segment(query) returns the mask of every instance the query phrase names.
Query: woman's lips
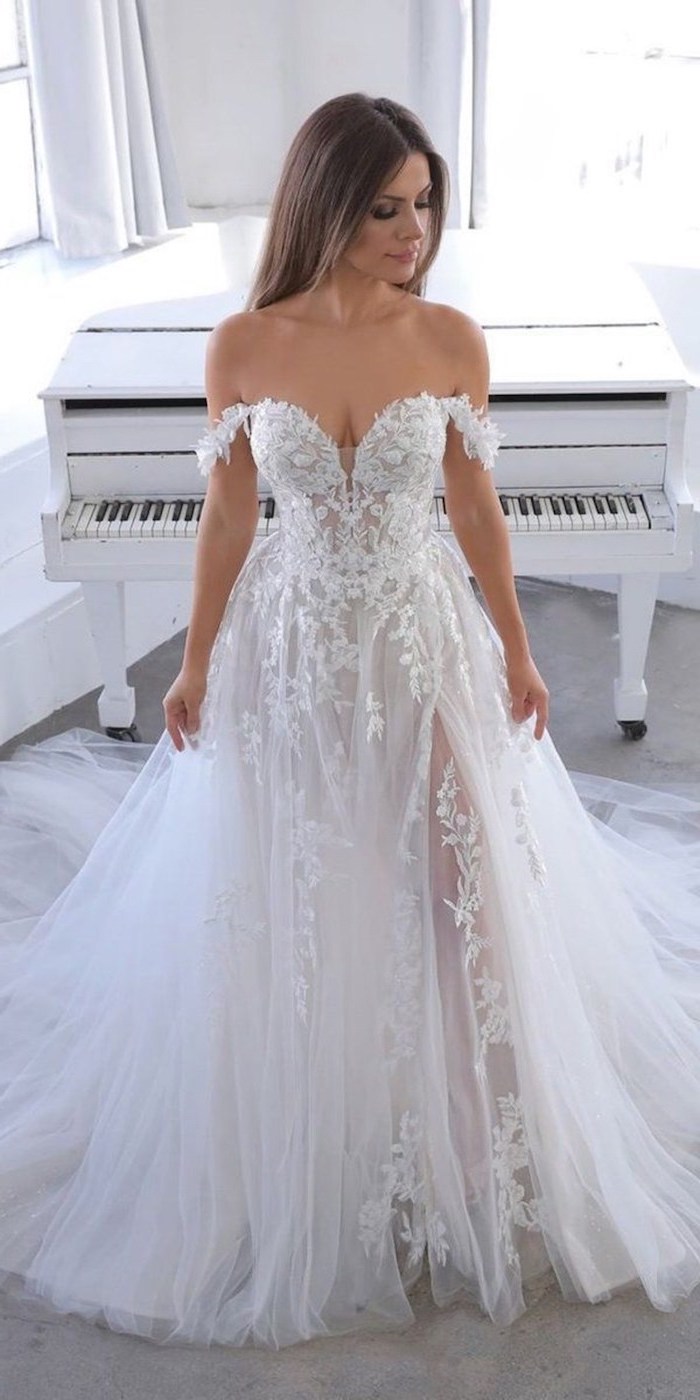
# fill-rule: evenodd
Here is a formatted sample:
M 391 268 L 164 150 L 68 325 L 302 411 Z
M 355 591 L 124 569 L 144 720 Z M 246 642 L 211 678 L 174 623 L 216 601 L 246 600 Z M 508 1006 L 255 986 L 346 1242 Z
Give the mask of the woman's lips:
M 396 255 L 389 255 L 396 260 L 407 263 L 415 260 L 418 256 L 417 251 L 412 252 L 408 252 Z

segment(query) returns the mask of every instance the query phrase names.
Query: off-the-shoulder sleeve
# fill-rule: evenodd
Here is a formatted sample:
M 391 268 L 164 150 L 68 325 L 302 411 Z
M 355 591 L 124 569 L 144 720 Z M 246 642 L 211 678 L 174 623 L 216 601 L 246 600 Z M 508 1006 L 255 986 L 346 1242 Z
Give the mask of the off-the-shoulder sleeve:
M 505 436 L 490 417 L 475 409 L 467 393 L 445 399 L 448 413 L 463 436 L 464 448 L 468 456 L 479 458 L 484 469 L 493 469 L 500 443 Z
M 242 425 L 246 434 L 250 438 L 249 416 L 251 405 L 239 402 L 224 409 L 221 417 L 213 426 L 209 427 L 194 445 L 199 469 L 202 475 L 208 475 L 218 457 L 222 457 L 228 461 L 228 448 Z

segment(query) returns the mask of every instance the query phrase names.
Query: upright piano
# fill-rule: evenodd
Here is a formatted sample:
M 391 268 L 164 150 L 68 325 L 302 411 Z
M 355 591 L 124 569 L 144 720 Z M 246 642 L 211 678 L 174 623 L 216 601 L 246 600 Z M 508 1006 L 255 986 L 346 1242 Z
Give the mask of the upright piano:
M 614 712 L 624 735 L 637 739 L 646 733 L 644 671 L 660 573 L 687 570 L 692 562 L 693 503 L 685 473 L 684 451 L 687 396 L 692 384 L 655 306 L 637 277 L 625 266 L 569 268 L 576 281 L 576 314 L 560 281 L 541 278 L 536 295 L 523 264 L 521 284 L 506 256 L 482 237 L 469 236 L 449 230 L 429 281 L 428 298 L 463 308 L 484 326 L 491 366 L 490 414 L 503 433 L 494 479 L 509 529 L 515 574 L 541 577 L 614 574 L 618 578 L 619 670 L 614 683 Z M 124 586 L 130 580 L 173 580 L 191 577 L 205 482 L 197 468 L 193 444 L 208 424 L 203 379 L 206 340 L 215 323 L 243 305 L 245 292 L 224 292 L 116 309 L 91 318 L 76 331 L 43 397 L 49 446 L 50 480 L 41 515 L 47 579 L 81 581 L 105 685 L 98 700 L 99 721 L 109 735 L 136 738 L 135 694 L 126 681 Z M 273 493 L 259 476 L 259 536 L 279 527 Z M 439 475 L 434 496 L 434 529 L 450 532 Z

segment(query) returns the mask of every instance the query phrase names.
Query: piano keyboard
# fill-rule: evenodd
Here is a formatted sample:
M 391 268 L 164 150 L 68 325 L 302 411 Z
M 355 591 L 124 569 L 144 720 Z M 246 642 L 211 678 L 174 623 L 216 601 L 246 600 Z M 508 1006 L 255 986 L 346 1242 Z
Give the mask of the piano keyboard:
M 600 531 L 647 531 L 657 528 L 672 528 L 672 514 L 661 492 L 498 492 L 508 529 L 513 533 L 538 533 Z M 72 503 L 64 517 L 62 539 L 67 540 L 186 539 L 196 537 L 203 504 L 203 497 L 180 497 L 173 499 L 154 497 L 138 500 L 113 497 L 78 500 Z M 278 528 L 279 520 L 273 495 L 259 495 L 259 517 L 256 535 L 266 535 Z M 439 532 L 452 533 L 443 493 L 436 493 L 434 500 L 434 528 Z

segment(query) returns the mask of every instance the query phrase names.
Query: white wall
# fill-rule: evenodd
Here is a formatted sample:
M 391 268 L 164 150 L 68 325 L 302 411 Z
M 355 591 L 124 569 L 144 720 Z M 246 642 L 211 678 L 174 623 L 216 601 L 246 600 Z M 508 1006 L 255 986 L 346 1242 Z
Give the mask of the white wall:
M 343 92 L 361 90 L 373 96 L 386 95 L 411 105 L 411 42 L 419 0 L 253 0 L 245 4 L 221 0 L 147 0 L 153 35 L 161 56 L 161 73 L 186 199 L 197 208 L 268 204 L 290 139 L 306 116 L 324 101 Z

